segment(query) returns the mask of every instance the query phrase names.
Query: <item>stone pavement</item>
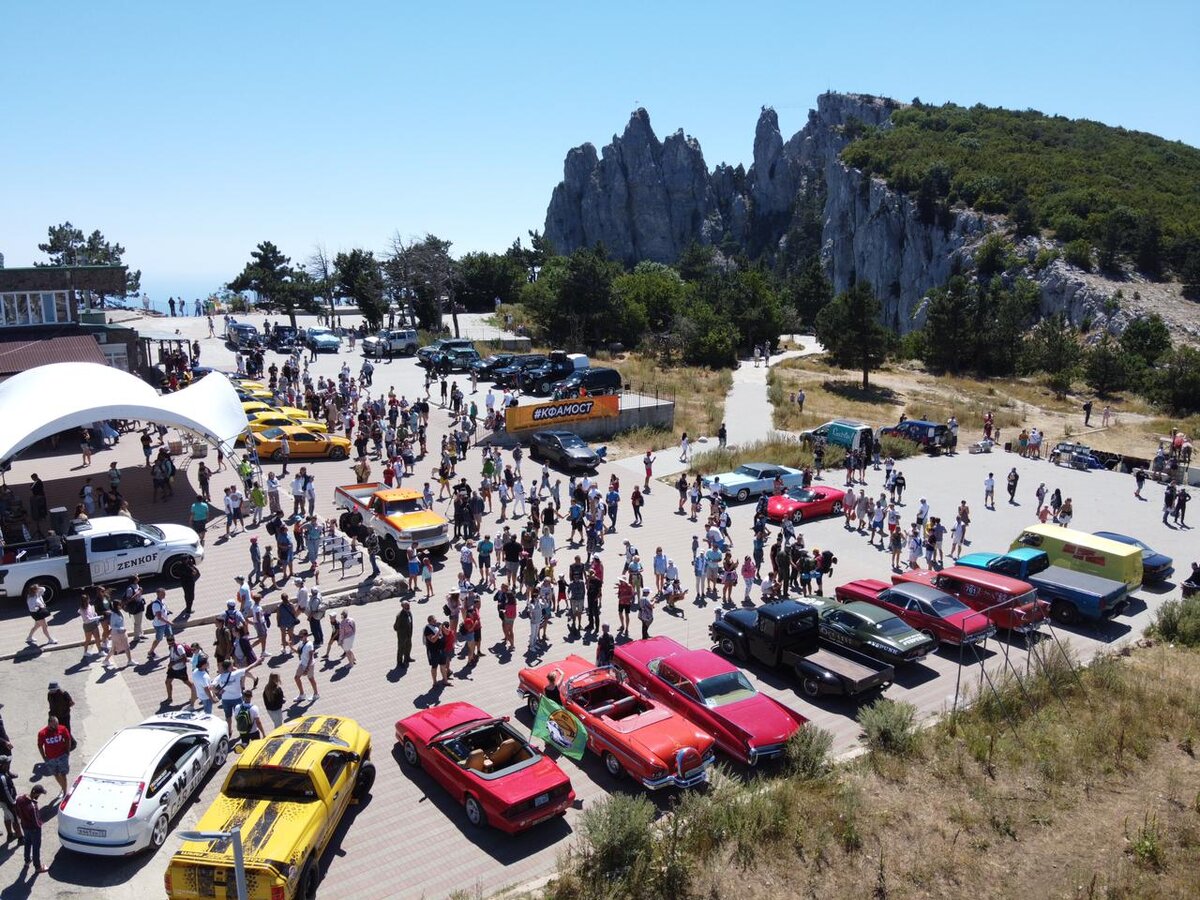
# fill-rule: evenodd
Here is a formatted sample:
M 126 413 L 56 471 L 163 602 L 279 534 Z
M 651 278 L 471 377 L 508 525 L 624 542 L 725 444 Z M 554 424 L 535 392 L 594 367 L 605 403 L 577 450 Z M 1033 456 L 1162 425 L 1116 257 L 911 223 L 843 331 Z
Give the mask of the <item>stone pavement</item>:
M 359 627 L 357 667 L 348 668 L 335 657 L 319 673 L 321 700 L 291 712 L 314 711 L 354 716 L 372 731 L 379 776 L 371 799 L 351 812 L 326 854 L 323 896 L 443 896 L 456 889 L 488 893 L 550 872 L 578 820 L 578 810 L 516 839 L 470 828 L 460 806 L 422 774 L 403 765 L 393 747 L 393 722 L 419 708 L 464 699 L 491 713 L 510 715 L 527 730 L 530 721 L 515 693 L 517 672 L 526 660 L 498 651 L 499 623 L 485 598 L 483 619 L 485 658 L 472 669 L 458 659 L 450 686 L 431 690 L 423 660 L 406 671 L 394 669 L 393 623 L 398 599 L 351 608 Z M 1033 491 L 1041 480 L 1075 498 L 1078 528 L 1114 528 L 1139 536 L 1175 558 L 1177 567 L 1186 572 L 1194 543 L 1187 532 L 1160 525 L 1157 503 L 1133 500 L 1131 479 L 1108 472 L 1079 472 L 999 454 L 909 459 L 902 466 L 909 484 L 906 512 L 926 495 L 935 513 L 949 516 L 963 497 L 973 506 L 972 550 L 1004 549 L 1023 524 L 1033 520 Z M 135 669 L 105 674 L 69 650 L 1 663 L 8 729 L 18 743 L 18 772 L 28 773 L 39 698 L 49 678 L 58 677 L 75 696 L 88 698 L 75 723 L 82 743 L 72 766 L 76 772 L 116 728 L 157 710 L 163 697 L 161 666 L 147 665 L 139 652 Z M 6 895 L 45 897 L 74 895 L 93 887 L 100 896 L 155 896 L 161 893 L 161 875 L 175 837 L 160 854 L 131 860 L 86 860 L 56 851 L 58 838 L 49 830 L 44 852 L 53 869 L 31 886 L 18 879 L 19 861 L 0 855 L 0 883 Z M 659 545 L 686 570 L 696 526 L 675 514 L 675 492 L 657 483 L 644 508 L 645 526 L 630 528 L 626 503 L 606 550 L 605 620 L 615 621 L 612 584 L 619 570 L 618 549 L 630 538 L 648 560 Z M 802 698 L 788 674 L 754 667 L 747 672 L 756 685 L 834 733 L 837 752 L 853 750 L 859 737 L 852 704 L 830 699 L 812 703 Z M 840 560 L 826 590 L 853 578 L 888 576 L 886 557 L 835 519 L 805 524 L 807 545 L 832 549 Z M 956 653 L 942 652 L 903 670 L 887 695 L 915 703 L 925 716 L 945 710 L 960 673 Z M 1162 599 L 1179 593 L 1173 588 L 1160 595 L 1143 590 L 1130 613 L 1100 628 L 1059 633 L 1085 657 L 1139 634 Z M 678 617 L 659 612 L 652 630 L 694 647 L 705 647 L 715 604 L 703 598 L 685 603 Z M 635 790 L 633 782 L 613 780 L 593 756 L 578 763 L 562 760 L 584 808 L 615 790 Z M 996 673 L 1008 664 L 1024 671 L 1023 645 L 993 641 L 961 671 L 963 684 L 973 691 L 984 667 Z M 1001 479 L 1012 465 L 1022 474 L 1019 506 L 1000 505 L 995 512 L 982 510 L 982 480 L 990 470 Z M 411 360 L 377 366 L 376 387 L 414 394 L 421 375 Z M 561 620 L 550 628 L 551 645 L 537 658 L 550 661 L 575 651 L 590 658 L 595 650 L 587 640 L 567 640 Z M 437 599 L 412 605 L 418 624 L 431 611 L 438 614 L 457 567 L 452 565 L 436 574 Z M 639 460 L 602 465 L 601 482 L 618 472 L 624 496 L 641 477 Z M 214 777 L 175 826 L 176 831 L 195 822 L 220 787 Z M 740 552 L 747 549 L 752 508 L 735 507 L 733 533 Z M 318 467 L 322 509 L 328 509 L 337 465 Z M 294 660 L 270 655 L 263 671 L 279 671 L 290 688 Z M 461 470 L 478 479 L 478 455 L 473 453 Z M 446 415 L 434 409 L 434 439 L 445 428 Z M 323 371 L 338 367 L 342 357 L 321 357 Z M 528 624 L 518 619 L 518 646 L 528 639 Z M 879 488 L 883 473 L 867 472 L 871 488 Z M 217 604 L 227 588 L 219 584 L 208 599 Z M 495 515 L 485 517 L 485 531 L 497 528 Z M 676 456 L 668 448 L 659 455 L 664 465 Z M 205 560 L 203 586 L 216 560 Z M 573 552 L 560 550 L 559 562 L 568 561 Z

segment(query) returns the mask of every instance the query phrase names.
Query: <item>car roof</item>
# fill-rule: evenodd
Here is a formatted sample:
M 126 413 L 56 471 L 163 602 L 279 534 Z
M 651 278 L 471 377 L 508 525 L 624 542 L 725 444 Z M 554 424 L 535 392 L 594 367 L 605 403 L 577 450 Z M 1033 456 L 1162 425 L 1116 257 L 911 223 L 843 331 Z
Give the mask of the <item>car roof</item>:
M 1022 593 L 1029 590 L 1030 586 L 1022 580 L 990 570 L 958 565 L 943 568 L 939 574 L 973 582 L 1006 593 Z M 989 554 L 970 554 L 976 556 L 989 557 Z
M 909 597 L 929 602 L 941 597 L 946 596 L 946 592 L 931 585 L 917 582 L 900 582 L 893 585 L 888 589 L 898 591 Z
M 409 500 L 420 499 L 424 496 L 421 491 L 410 488 L 393 488 L 393 489 L 378 491 L 375 495 L 386 502 L 396 500 Z
M 738 671 L 738 667 L 709 650 L 705 649 L 695 649 L 672 655 L 666 661 L 679 672 L 684 675 L 697 680 Z
M 76 526 L 76 534 L 93 536 L 103 534 L 134 531 L 138 530 L 136 522 L 125 516 L 99 516 L 90 519 L 82 528 Z
M 89 775 L 102 775 L 132 777 L 145 773 L 159 760 L 165 750 L 183 735 L 177 730 L 167 730 L 144 725 L 138 725 L 120 730 L 85 767 Z
M 845 610 L 876 623 L 895 618 L 894 614 L 882 608 L 864 601 L 853 601 L 840 606 Z M 836 605 L 831 608 L 837 609 Z

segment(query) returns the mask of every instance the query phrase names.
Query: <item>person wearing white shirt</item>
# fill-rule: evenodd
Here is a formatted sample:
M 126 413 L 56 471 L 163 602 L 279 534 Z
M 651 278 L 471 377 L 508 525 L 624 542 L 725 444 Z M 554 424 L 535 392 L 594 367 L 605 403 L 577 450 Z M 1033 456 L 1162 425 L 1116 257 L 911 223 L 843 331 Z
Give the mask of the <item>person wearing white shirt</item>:
M 994 490 L 995 482 L 993 473 L 990 472 L 984 482 L 984 487 L 985 495 L 984 499 L 985 507 L 994 509 Z
M 314 477 L 308 476 L 306 480 L 305 489 L 305 498 L 307 502 L 308 513 L 309 517 L 315 514 L 315 507 L 317 496 Z
M 526 512 L 525 487 L 521 478 L 517 477 L 514 482 L 513 488 L 514 500 L 514 517 L 524 516 Z
M 306 480 L 303 470 L 295 476 L 291 484 L 291 492 L 293 500 L 293 515 L 303 515 L 306 489 Z
M 214 681 L 214 686 L 220 693 L 220 699 L 227 723 L 227 734 L 232 738 L 232 716 L 234 708 L 241 702 L 245 679 L 248 675 L 256 687 L 259 680 L 250 671 L 261 664 L 261 658 L 243 668 L 234 668 L 232 659 L 225 659 L 221 665 L 221 671 Z
M 209 661 L 207 657 L 202 657 L 196 667 L 192 669 L 190 676 L 193 689 L 200 702 L 201 707 L 206 714 L 211 714 L 213 709 L 214 693 L 212 686 L 212 681 L 208 671 Z

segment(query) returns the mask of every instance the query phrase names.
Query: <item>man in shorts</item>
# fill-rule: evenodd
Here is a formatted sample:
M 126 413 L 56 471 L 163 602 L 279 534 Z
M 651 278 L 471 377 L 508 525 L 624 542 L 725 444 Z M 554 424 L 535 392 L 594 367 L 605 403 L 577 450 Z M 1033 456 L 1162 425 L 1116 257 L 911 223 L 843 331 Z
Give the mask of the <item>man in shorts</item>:
M 303 702 L 307 700 L 302 679 L 306 676 L 312 688 L 312 700 L 320 699 L 315 678 L 315 660 L 317 650 L 309 636 L 308 629 L 302 629 L 298 634 L 300 645 L 297 650 L 298 665 L 294 677 L 298 692 L 295 702 Z
M 42 758 L 44 771 L 54 777 L 60 788 L 59 798 L 65 794 L 67 787 L 66 777 L 70 770 L 71 735 L 68 729 L 60 723 L 56 716 L 50 716 L 46 727 L 40 730 L 37 737 L 37 747 Z
M 258 707 L 253 702 L 253 692 L 247 689 L 242 695 L 241 702 L 235 707 L 234 718 L 238 731 L 240 743 L 244 746 L 253 740 L 261 738 L 266 732 L 261 719 Z
M 195 705 L 197 697 L 195 685 L 189 677 L 188 671 L 190 658 L 187 648 L 177 643 L 173 633 L 166 636 L 167 646 L 167 665 L 165 681 L 168 705 L 173 705 L 173 681 L 181 681 L 187 686 L 190 692 L 189 708 Z
M 200 545 L 204 547 L 206 529 L 209 512 L 209 507 L 203 496 L 197 495 L 195 502 L 191 505 L 191 527 L 198 533 Z
M 166 590 L 160 587 L 156 591 L 155 597 L 150 603 L 148 609 L 151 616 L 155 637 L 149 650 L 147 659 L 152 661 L 155 657 L 157 648 L 161 641 L 170 639 L 174 634 L 171 619 L 171 611 L 167 608 L 166 599 Z

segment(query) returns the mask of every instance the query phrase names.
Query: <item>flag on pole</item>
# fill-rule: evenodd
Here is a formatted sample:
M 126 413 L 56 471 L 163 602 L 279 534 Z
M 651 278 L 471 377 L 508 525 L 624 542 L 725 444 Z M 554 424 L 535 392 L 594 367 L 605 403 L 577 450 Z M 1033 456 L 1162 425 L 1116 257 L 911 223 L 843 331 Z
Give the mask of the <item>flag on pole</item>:
M 543 695 L 540 701 L 532 730 L 533 736 L 542 738 L 565 755 L 577 760 L 583 757 L 587 741 L 587 733 L 581 721 L 576 716 Z

